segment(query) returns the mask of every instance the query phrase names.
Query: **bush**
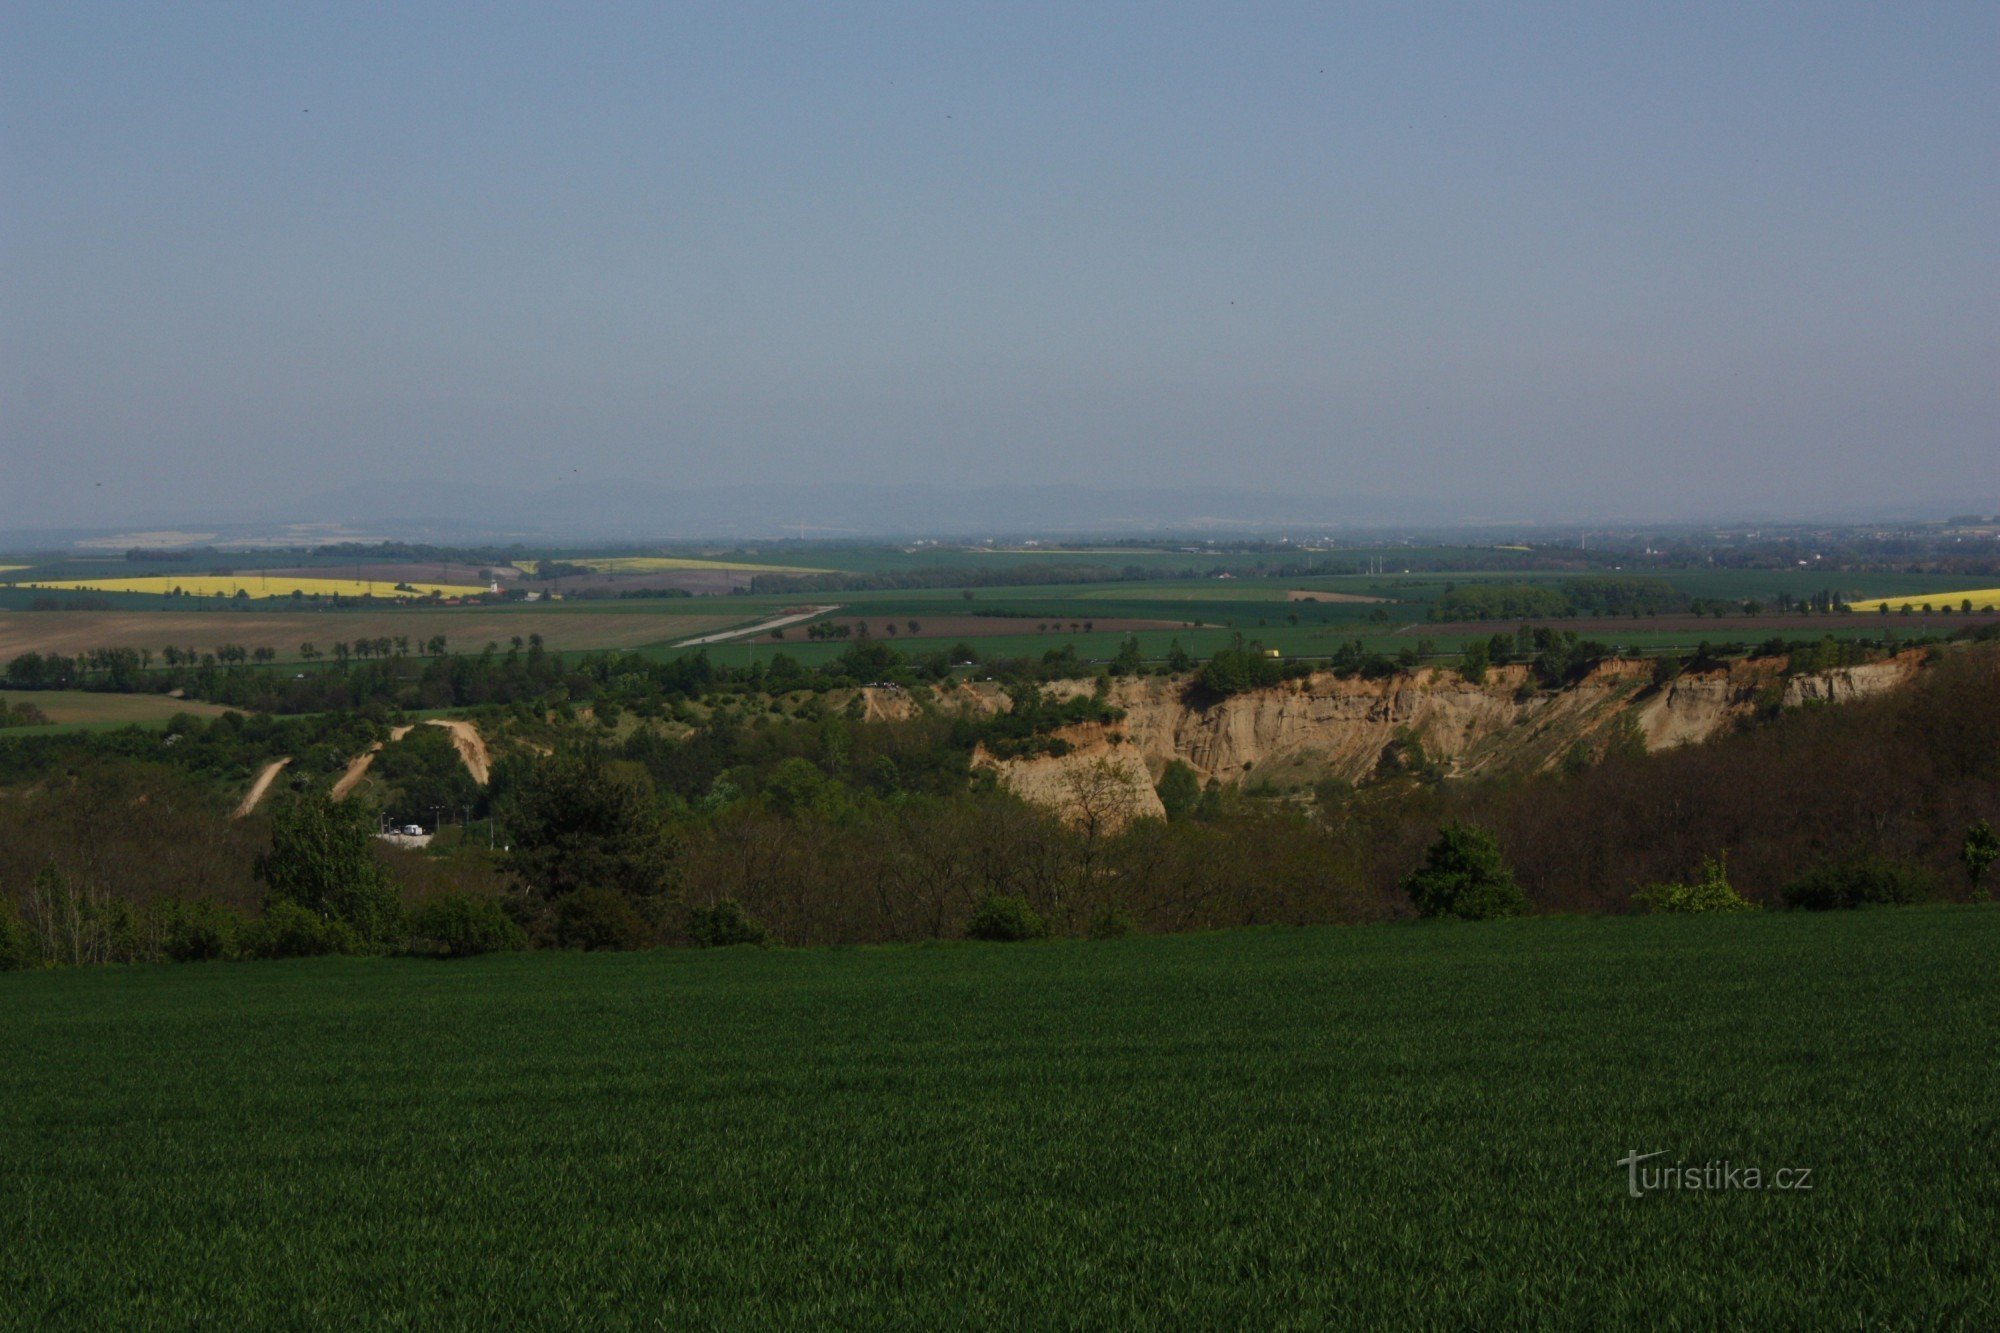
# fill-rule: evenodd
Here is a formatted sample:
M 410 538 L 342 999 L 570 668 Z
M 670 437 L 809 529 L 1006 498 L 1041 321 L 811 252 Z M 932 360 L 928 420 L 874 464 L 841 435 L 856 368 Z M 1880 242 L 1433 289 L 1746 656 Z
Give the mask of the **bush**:
M 555 904 L 552 914 L 552 935 L 557 947 L 592 951 L 631 951 L 647 947 L 651 941 L 647 925 L 623 896 L 609 889 L 585 887 L 563 895 Z
M 160 954 L 167 960 L 177 962 L 215 961 L 233 956 L 246 924 L 234 911 L 210 898 L 195 899 L 170 898 L 157 901 L 149 910 L 154 913 L 157 924 Z
M 1726 878 L 1726 856 L 1703 861 L 1695 879 L 1689 883 L 1669 882 L 1656 884 L 1633 894 L 1632 902 L 1647 913 L 1688 914 L 1755 910 L 1755 905 L 1735 891 Z
M 1473 825 L 1447 824 L 1428 850 L 1423 865 L 1403 880 L 1402 887 L 1423 917 L 1450 917 L 1468 920 L 1487 920 L 1524 914 L 1527 906 L 1524 895 L 1503 860 L 1492 835 Z
M 990 894 L 981 900 L 968 926 L 968 938 L 994 942 L 1015 942 L 1041 938 L 1047 934 L 1047 925 L 1041 916 L 1022 897 Z
M 1128 913 L 1114 906 L 1106 906 L 1093 915 L 1088 928 L 1088 937 L 1093 940 L 1105 940 L 1123 938 L 1134 930 L 1134 922 Z
M 491 953 L 521 950 L 527 946 L 527 937 L 495 898 L 465 893 L 442 893 L 424 900 L 409 917 L 413 951 L 449 958 L 459 958 Z
M 687 933 L 697 947 L 725 947 L 737 945 L 762 945 L 768 942 L 768 933 L 763 926 L 745 913 L 733 899 L 724 898 L 709 909 L 693 908 L 688 911 Z
M 264 959 L 281 959 L 359 953 L 363 944 L 356 932 L 344 921 L 319 915 L 286 898 L 276 898 L 268 905 L 263 919 L 251 923 L 242 931 L 241 950 L 246 957 Z
M 39 963 L 39 950 L 14 904 L 4 897 L 0 897 L 0 972 L 30 968 Z
M 1782 895 L 1787 907 L 1809 910 L 1845 910 L 1868 906 L 1913 904 L 1937 896 L 1936 879 L 1922 867 L 1871 856 L 1823 864 L 1783 886 Z

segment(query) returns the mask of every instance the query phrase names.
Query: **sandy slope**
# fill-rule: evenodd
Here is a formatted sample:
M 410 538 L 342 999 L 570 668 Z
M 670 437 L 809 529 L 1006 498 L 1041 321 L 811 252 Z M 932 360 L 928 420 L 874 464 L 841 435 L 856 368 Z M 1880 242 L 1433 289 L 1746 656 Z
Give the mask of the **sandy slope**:
M 238 819 L 244 818 L 254 812 L 281 770 L 292 761 L 288 756 L 270 762 L 258 775 L 250 789 L 234 811 L 232 817 Z

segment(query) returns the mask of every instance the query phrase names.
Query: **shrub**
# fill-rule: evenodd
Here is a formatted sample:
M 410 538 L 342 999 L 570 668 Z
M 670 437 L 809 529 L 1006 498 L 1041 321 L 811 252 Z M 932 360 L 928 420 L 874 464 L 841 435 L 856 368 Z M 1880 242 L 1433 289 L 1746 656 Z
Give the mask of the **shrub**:
M 565 894 L 554 906 L 551 921 L 553 938 L 558 947 L 591 951 L 628 951 L 646 948 L 650 942 L 650 933 L 644 921 L 622 895 L 605 888 L 584 888 Z
M 0 972 L 24 969 L 38 965 L 39 952 L 32 936 L 11 900 L 0 896 Z
M 528 938 L 496 899 L 482 895 L 446 892 L 427 898 L 410 915 L 411 950 L 448 958 L 458 958 L 524 949 Z
M 700 947 L 724 947 L 738 945 L 762 945 L 768 942 L 768 933 L 762 925 L 746 914 L 733 899 L 725 898 L 709 908 L 691 908 L 688 913 L 687 931 L 694 944 Z
M 1735 891 L 1726 878 L 1726 855 L 1703 861 L 1693 882 L 1666 882 L 1653 885 L 1632 895 L 1632 902 L 1644 911 L 1653 913 L 1688 914 L 1755 910 L 1755 905 Z
M 2000 839 L 1988 821 L 1982 819 L 1968 829 L 1961 846 L 1960 859 L 1967 872 L 1973 897 L 1977 900 L 1983 899 L 1982 880 L 1987 869 L 1996 859 L 2000 859 Z
M 1049 930 L 1042 917 L 1022 897 L 990 894 L 981 900 L 967 928 L 968 938 L 994 942 L 1014 942 L 1042 938 Z
M 1871 856 L 1821 864 L 1784 886 L 1781 894 L 1788 907 L 1810 910 L 1842 910 L 1881 905 L 1908 905 L 1934 897 L 1938 888 L 1933 876 L 1921 867 Z
M 281 959 L 361 952 L 362 941 L 352 927 L 342 920 L 319 915 L 286 898 L 276 898 L 268 906 L 262 919 L 252 923 L 242 932 L 241 949 L 245 956 L 263 959 Z
M 1404 879 L 1402 886 L 1422 916 L 1483 920 L 1519 915 L 1527 911 L 1525 897 L 1502 858 L 1493 836 L 1477 826 L 1448 823 L 1427 851 L 1424 864 Z
M 1129 914 L 1117 907 L 1107 905 L 1094 914 L 1087 929 L 1091 940 L 1104 940 L 1121 938 L 1133 932 L 1134 924 Z
M 228 958 L 236 951 L 245 923 L 234 911 L 208 897 L 190 901 L 176 897 L 156 901 L 149 909 L 154 915 L 158 933 L 159 951 L 165 959 L 176 962 L 214 961 Z

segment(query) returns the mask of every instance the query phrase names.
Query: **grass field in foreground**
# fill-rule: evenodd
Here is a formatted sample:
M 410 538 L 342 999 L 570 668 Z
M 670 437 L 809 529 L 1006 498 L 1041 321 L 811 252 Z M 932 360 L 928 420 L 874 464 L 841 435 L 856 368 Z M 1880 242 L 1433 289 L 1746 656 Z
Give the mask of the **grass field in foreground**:
M 1992 1325 L 2000 1316 L 1995 1270 L 2000 908 L 1259 931 L 1086 944 L 502 957 L 459 964 L 363 959 L 0 975 L 1 1325 L 461 1323 L 1292 1324 Z M 1664 1162 L 1811 1169 L 1810 1190 L 1629 1193 L 1620 1158 L 1635 1149 Z

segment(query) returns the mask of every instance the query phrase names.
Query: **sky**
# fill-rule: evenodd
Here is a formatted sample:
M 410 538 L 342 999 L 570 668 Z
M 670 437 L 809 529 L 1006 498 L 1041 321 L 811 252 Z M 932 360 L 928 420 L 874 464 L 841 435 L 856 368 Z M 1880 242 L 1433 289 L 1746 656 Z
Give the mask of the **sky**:
M 624 483 L 1228 488 L 1338 497 L 1413 497 L 1460 518 L 1693 517 L 2000 501 L 2000 4 L 1193 5 L 155 4 L 0 0 L 0 526 L 86 525 L 306 510 L 333 489 Z

